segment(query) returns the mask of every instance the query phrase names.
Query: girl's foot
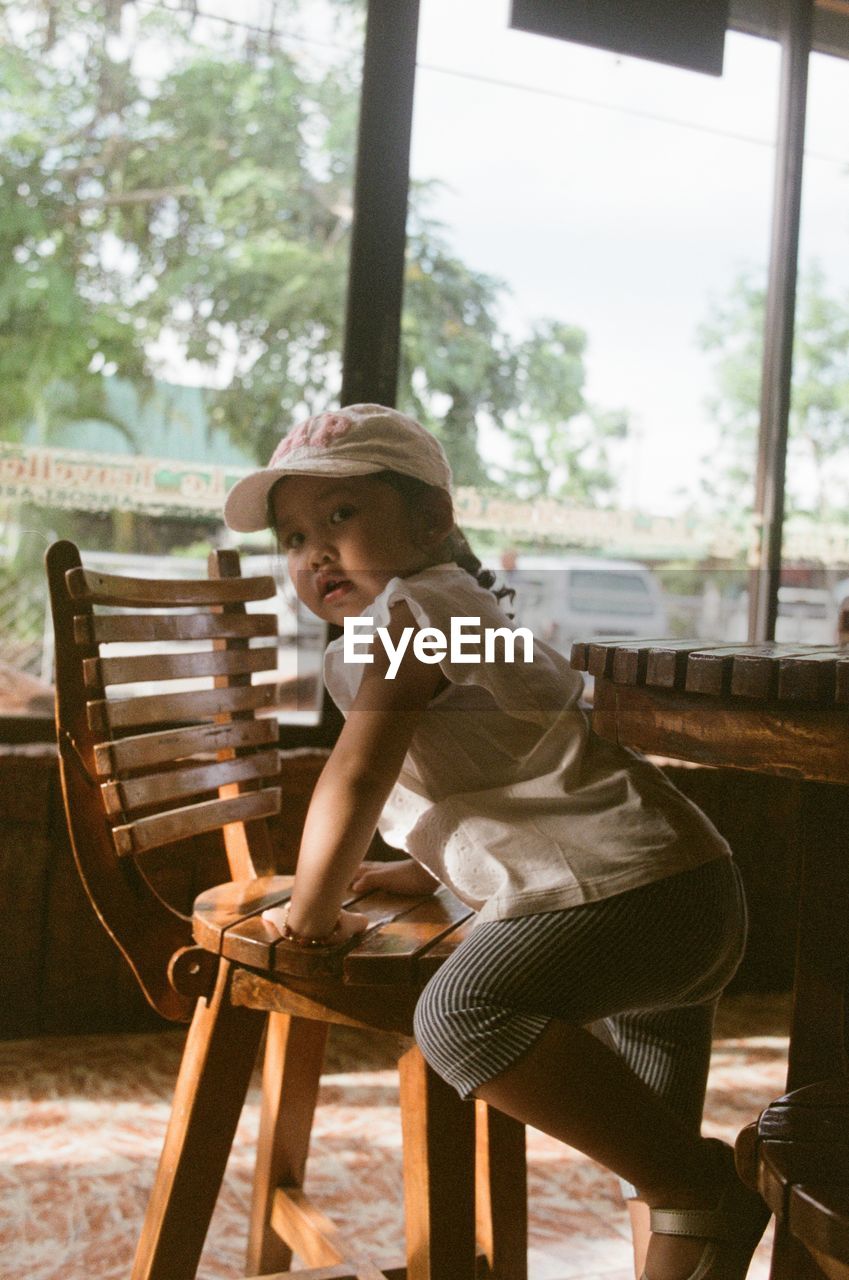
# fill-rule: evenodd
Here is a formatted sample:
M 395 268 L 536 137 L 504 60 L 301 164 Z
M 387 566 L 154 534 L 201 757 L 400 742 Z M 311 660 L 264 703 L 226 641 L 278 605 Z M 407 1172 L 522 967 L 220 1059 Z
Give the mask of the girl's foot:
M 699 1190 L 675 1198 L 675 1208 L 653 1208 L 651 1212 L 652 1233 L 643 1280 L 744 1280 L 753 1253 L 766 1227 L 770 1214 L 761 1197 L 747 1188 L 738 1178 L 734 1165 L 733 1150 L 724 1143 L 708 1139 L 714 1151 L 713 1173 Z

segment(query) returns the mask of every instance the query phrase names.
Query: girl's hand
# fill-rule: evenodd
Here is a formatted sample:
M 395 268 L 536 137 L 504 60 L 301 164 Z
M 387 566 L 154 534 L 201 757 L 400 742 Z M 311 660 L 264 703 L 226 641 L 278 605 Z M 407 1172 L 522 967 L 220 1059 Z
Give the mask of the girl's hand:
M 349 911 L 343 908 L 340 912 L 339 925 L 333 937 L 333 945 L 338 945 L 363 932 L 368 928 L 371 922 L 365 914 L 353 911 Z
M 366 915 L 341 909 L 337 926 L 334 930 L 328 946 L 339 946 L 369 927 L 370 921 Z M 287 907 L 285 906 L 270 908 L 262 912 L 262 919 L 266 920 L 276 928 L 279 935 L 283 937 L 286 923 Z
M 369 890 L 381 890 L 402 895 L 421 895 L 435 892 L 440 882 L 420 864 L 413 859 L 406 859 L 402 861 L 392 862 L 365 861 L 361 865 L 350 882 L 350 889 L 355 892 L 365 892 Z

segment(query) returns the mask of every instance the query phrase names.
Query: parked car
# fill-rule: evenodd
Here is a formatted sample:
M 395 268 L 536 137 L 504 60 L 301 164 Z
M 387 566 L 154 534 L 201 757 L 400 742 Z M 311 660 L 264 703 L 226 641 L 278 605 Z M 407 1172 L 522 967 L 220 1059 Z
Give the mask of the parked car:
M 836 643 L 838 602 L 828 590 L 816 588 L 780 586 L 778 590 L 778 607 L 774 639 L 779 642 L 803 644 L 832 644 Z M 742 592 L 729 619 L 726 639 L 730 642 L 745 641 L 748 633 L 748 592 Z
M 633 561 L 574 556 L 520 556 L 506 568 L 498 562 L 487 562 L 503 583 L 515 590 L 514 613 L 518 624 L 527 626 L 541 639 L 567 655 L 574 640 L 596 637 L 664 637 L 668 632 L 668 616 L 662 589 L 655 575 L 644 565 Z
M 832 599 L 836 617 L 835 626 L 835 641 L 839 644 L 849 644 L 849 579 L 842 579 L 832 588 Z

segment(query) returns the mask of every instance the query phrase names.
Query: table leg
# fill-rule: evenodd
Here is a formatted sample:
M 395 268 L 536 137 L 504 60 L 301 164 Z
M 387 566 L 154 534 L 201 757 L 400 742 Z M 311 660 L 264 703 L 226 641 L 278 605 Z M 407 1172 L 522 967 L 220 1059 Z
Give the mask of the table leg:
M 788 1091 L 847 1072 L 845 1011 L 847 978 L 849 970 L 849 833 L 846 829 L 846 789 L 828 784 L 804 783 L 800 790 L 800 849 L 796 955 L 787 1080 Z
M 831 784 L 803 783 L 800 789 L 799 868 L 796 955 L 788 1060 L 787 1091 L 847 1073 L 845 1008 L 849 957 L 849 835 L 845 827 L 846 789 Z M 784 1222 L 777 1222 L 769 1280 L 822 1280 L 825 1274 L 805 1248 L 791 1236 Z

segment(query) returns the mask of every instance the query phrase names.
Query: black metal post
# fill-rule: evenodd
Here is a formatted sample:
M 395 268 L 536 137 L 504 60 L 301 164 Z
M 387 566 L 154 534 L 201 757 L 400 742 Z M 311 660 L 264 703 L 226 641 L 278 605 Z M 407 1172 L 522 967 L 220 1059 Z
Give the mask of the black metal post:
M 358 150 L 354 191 L 354 211 L 346 318 L 341 404 L 372 402 L 394 405 L 397 387 L 405 255 L 408 188 L 419 0 L 369 0 L 365 41 Z
M 405 260 L 408 189 L 418 27 L 419 0 L 368 0 L 353 203 L 354 212 L 350 253 L 340 405 L 371 402 L 394 406 L 396 400 Z M 332 746 L 344 721 L 329 696 L 323 691 L 319 725 L 306 728 L 286 725 L 281 731 L 281 746 Z M 331 626 L 327 639 L 334 639 L 342 631 Z
M 774 639 L 781 567 L 787 439 L 792 379 L 792 361 L 808 67 L 815 0 L 784 0 L 782 19 L 782 65 L 771 246 L 765 323 L 760 422 L 757 462 L 754 539 L 749 561 L 749 640 L 758 641 Z

